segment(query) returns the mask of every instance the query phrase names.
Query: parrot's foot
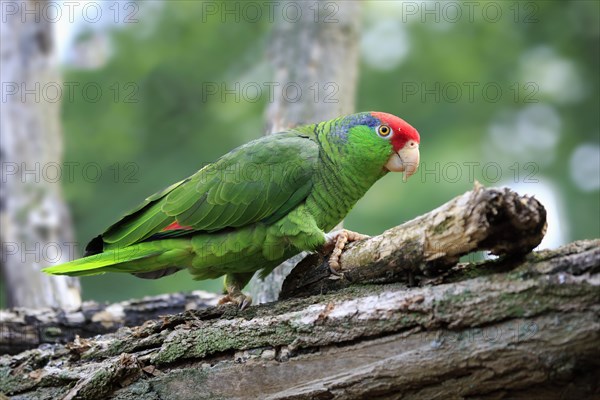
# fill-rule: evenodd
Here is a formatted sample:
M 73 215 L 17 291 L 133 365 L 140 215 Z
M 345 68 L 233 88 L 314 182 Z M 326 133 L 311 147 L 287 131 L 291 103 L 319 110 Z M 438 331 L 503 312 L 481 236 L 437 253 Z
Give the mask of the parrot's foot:
M 227 304 L 233 304 L 239 307 L 240 310 L 243 310 L 252 304 L 252 300 L 251 296 L 245 294 L 238 289 L 236 290 L 232 290 L 230 291 L 218 301 L 218 305 Z
M 227 273 L 224 280 L 225 296 L 219 300 L 218 304 L 225 304 L 230 303 L 236 305 L 242 310 L 250 306 L 252 302 L 252 298 L 242 292 L 242 290 L 250 280 L 254 274 L 254 272 L 236 273 Z
M 370 236 L 351 231 L 344 229 L 326 234 L 326 243 L 324 246 L 325 252 L 328 253 L 328 250 L 332 248 L 328 263 L 331 273 L 335 275 L 341 275 L 341 267 L 339 259 L 347 242 L 350 242 L 368 239 Z

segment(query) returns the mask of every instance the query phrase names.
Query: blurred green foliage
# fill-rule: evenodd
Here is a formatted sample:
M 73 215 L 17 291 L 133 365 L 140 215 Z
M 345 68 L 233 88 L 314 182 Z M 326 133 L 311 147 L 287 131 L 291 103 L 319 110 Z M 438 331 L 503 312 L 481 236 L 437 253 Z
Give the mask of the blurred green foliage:
M 583 188 L 572 178 L 578 162 L 592 162 L 585 171 L 595 180 L 593 150 L 599 146 L 598 3 L 590 1 L 562 2 L 496 2 L 503 15 L 497 19 L 481 12 L 489 2 L 478 2 L 471 19 L 464 3 L 457 3 L 463 16 L 455 21 L 451 8 L 427 14 L 391 2 L 375 1 L 364 4 L 361 46 L 361 69 L 356 110 L 382 110 L 404 117 L 421 132 L 422 169 L 405 185 L 399 175 L 387 175 L 360 201 L 345 222 L 348 228 L 373 235 L 432 209 L 472 187 L 474 178 L 487 185 L 505 184 L 534 193 L 542 186 L 548 189 L 556 216 L 554 245 L 571 240 L 600 236 L 600 202 L 598 188 Z M 110 55 L 102 68 L 85 70 L 70 66 L 64 73 L 65 82 L 100 85 L 103 94 L 96 103 L 81 89 L 63 105 L 66 162 L 80 163 L 73 178 L 62 181 L 74 217 L 78 241 L 83 245 L 148 195 L 192 173 L 234 147 L 264 134 L 264 110 L 269 99 L 265 92 L 261 98 L 209 95 L 207 83 L 226 84 L 226 89 L 235 89 L 235 82 L 254 82 L 261 86 L 273 80 L 266 53 L 272 22 L 266 17 L 255 20 L 207 13 L 201 1 L 168 1 L 148 10 L 141 6 L 137 24 L 123 24 L 109 31 Z M 161 293 L 201 288 L 218 291 L 220 282 L 194 282 L 184 272 L 159 280 L 143 280 L 127 275 L 112 274 L 83 278 L 84 298 L 111 301 Z M 573 160 L 575 149 L 584 144 L 591 146 L 592 160 Z M 545 128 L 529 135 L 530 121 Z M 501 166 L 501 176 L 497 179 L 494 165 L 486 170 L 489 162 Z M 503 93 L 494 94 L 498 86 Z M 85 31 L 80 43 L 85 44 Z

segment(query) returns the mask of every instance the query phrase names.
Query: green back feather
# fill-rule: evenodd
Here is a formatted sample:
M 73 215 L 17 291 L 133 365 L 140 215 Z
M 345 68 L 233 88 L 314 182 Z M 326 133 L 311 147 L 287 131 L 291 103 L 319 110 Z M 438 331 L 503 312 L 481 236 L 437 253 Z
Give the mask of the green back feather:
M 305 199 L 313 188 L 312 179 L 319 152 L 318 145 L 306 135 L 293 131 L 262 138 L 235 149 L 212 164 L 208 165 L 186 180 L 177 183 L 150 197 L 141 205 L 112 226 L 102 235 L 107 249 L 132 245 L 150 238 L 175 221 L 198 232 L 213 232 L 228 228 L 237 228 L 263 221 L 270 222 L 281 218 Z

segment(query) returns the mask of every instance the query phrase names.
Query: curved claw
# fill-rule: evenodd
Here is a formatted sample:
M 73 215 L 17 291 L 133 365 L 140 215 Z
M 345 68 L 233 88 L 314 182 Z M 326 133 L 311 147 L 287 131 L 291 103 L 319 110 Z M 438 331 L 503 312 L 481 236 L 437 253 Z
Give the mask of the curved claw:
M 335 267 L 339 269 L 336 269 L 333 267 L 332 266 L 330 262 L 328 264 L 328 268 L 331 275 L 333 275 L 328 278 L 331 279 L 335 279 L 333 280 L 339 279 L 343 279 L 344 277 L 344 273 L 339 271 L 341 270 L 341 268 L 338 263 L 337 267 Z
M 236 292 L 233 292 L 226 295 L 221 298 L 218 302 L 219 305 L 228 304 L 232 304 L 237 306 L 241 310 L 243 310 L 252 304 L 252 300 L 251 296 L 245 294 L 240 291 Z
M 338 231 L 332 232 L 326 235 L 326 242 L 323 247 L 326 252 L 330 248 L 332 248 L 328 264 L 329 264 L 329 268 L 332 274 L 338 276 L 342 276 L 340 263 L 339 259 L 347 242 L 350 242 L 368 239 L 370 236 L 351 231 L 344 229 Z

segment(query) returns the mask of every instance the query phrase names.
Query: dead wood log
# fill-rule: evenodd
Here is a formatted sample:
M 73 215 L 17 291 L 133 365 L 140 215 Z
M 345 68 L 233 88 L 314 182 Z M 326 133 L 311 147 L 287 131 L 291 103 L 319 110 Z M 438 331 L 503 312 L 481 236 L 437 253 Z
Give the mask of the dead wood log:
M 252 398 L 285 399 L 344 398 L 401 398 L 418 399 L 471 397 L 485 399 L 542 398 L 546 399 L 591 398 L 598 394 L 600 363 L 600 290 L 600 240 L 575 242 L 556 250 L 530 253 L 507 272 L 500 273 L 504 259 L 460 267 L 449 279 L 450 283 L 431 282 L 424 286 L 406 289 L 404 284 L 368 285 L 343 289 L 338 292 L 262 305 L 242 311 L 226 306 L 189 311 L 92 339 L 79 339 L 67 345 L 48 345 L 13 356 L 0 356 L 0 391 L 15 398 L 114 399 L 146 398 L 151 399 Z M 489 270 L 497 273 L 480 273 Z
M 128 326 L 138 326 L 151 319 L 155 319 L 162 315 L 181 313 L 187 310 L 203 308 L 216 305 L 219 295 L 202 291 L 195 291 L 188 293 L 176 293 L 157 296 L 150 296 L 140 299 L 110 304 L 102 304 L 95 302 L 84 302 L 81 307 L 70 310 L 45 308 L 41 309 L 16 308 L 8 310 L 0 310 L 0 354 L 15 354 L 38 346 L 46 343 L 66 343 L 74 340 L 77 335 L 83 338 L 116 331 L 119 327 Z
M 14 356 L 0 356 L 0 392 L 17 398 L 114 399 L 146 398 L 165 399 L 230 398 L 310 399 L 317 398 L 485 398 L 585 398 L 597 395 L 600 370 L 600 290 L 600 240 L 578 241 L 558 249 L 525 254 L 541 240 L 545 227 L 545 210 L 536 200 L 519 196 L 508 190 L 476 188 L 423 216 L 349 248 L 342 258 L 345 278 L 337 280 L 323 274 L 325 263 L 304 274 L 313 284 L 291 286 L 300 297 L 240 310 L 226 306 L 202 308 L 147 321 L 139 327 L 123 327 L 118 332 L 89 339 L 78 337 L 69 344 L 47 344 Z M 461 254 L 484 249 L 504 256 L 478 263 L 455 264 Z M 348 280 L 362 280 L 347 288 Z

